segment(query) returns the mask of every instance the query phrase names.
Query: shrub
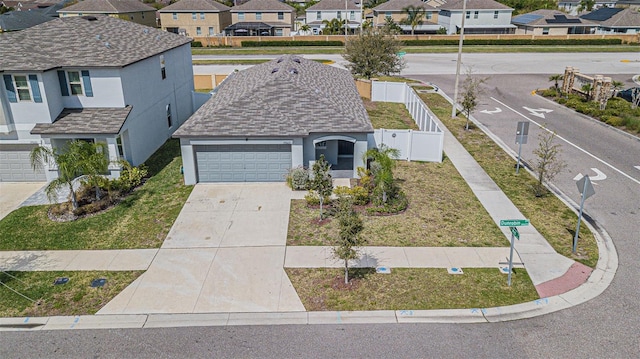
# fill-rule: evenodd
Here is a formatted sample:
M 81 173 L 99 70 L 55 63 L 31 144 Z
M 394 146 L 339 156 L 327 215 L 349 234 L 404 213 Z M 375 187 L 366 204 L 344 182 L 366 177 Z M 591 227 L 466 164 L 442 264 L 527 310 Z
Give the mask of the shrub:
M 289 187 L 294 190 L 309 190 L 309 174 L 308 170 L 302 167 L 291 168 L 287 175 L 286 182 Z
M 623 43 L 622 39 L 537 39 L 465 39 L 465 45 L 535 45 L 607 45 L 618 45 Z M 432 39 L 430 40 L 404 40 L 403 43 L 407 46 L 431 46 L 458 45 L 458 39 Z
M 611 115 L 606 115 L 602 117 L 603 121 L 612 126 L 618 127 L 623 126 L 625 125 L 625 121 L 622 117 Z
M 202 42 L 198 41 L 192 41 L 191 43 L 191 47 L 198 48 L 203 47 Z
M 313 191 L 308 191 L 304 198 L 308 206 L 319 206 L 320 204 L 319 196 L 318 196 L 317 192 Z M 323 203 L 326 205 L 331 203 L 331 198 L 326 196 Z
M 358 167 L 357 170 L 357 174 L 359 178 L 359 185 L 369 192 L 370 194 L 373 190 L 374 186 L 374 184 L 372 176 L 371 171 L 362 167 Z
M 549 88 L 542 91 L 542 96 L 547 97 L 556 97 L 560 95 L 559 91 L 552 87 L 553 88 Z
M 147 176 L 148 172 L 145 166 L 132 167 L 125 165 L 124 169 L 121 173 L 119 177 L 110 181 L 110 187 L 115 190 L 125 192 L 125 193 L 130 191 L 141 184 L 142 184 L 143 179 Z
M 356 186 L 351 188 L 344 186 L 339 186 L 334 189 L 334 194 L 338 197 L 349 197 L 351 201 L 354 205 L 358 205 L 362 206 L 368 204 L 370 200 L 369 192 L 364 187 L 360 186 Z
M 341 41 L 325 41 L 322 40 L 318 41 L 242 41 L 241 44 L 242 47 L 280 47 L 303 46 L 344 46 L 344 43 Z
M 392 200 L 388 200 L 387 203 L 382 204 L 377 206 L 367 208 L 367 213 L 372 214 L 394 214 L 399 213 L 405 210 L 408 206 L 408 200 L 406 196 L 403 192 L 399 192 Z

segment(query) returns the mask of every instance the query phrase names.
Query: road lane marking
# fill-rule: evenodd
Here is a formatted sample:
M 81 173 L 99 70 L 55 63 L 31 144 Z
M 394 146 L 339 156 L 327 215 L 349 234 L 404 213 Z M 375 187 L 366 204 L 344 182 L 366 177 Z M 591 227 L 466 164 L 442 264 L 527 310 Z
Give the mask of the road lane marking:
M 637 169 L 640 170 L 640 166 L 633 166 Z
M 596 176 L 591 176 L 588 178 L 592 181 L 598 181 L 603 180 L 607 178 L 606 174 L 596 168 L 592 168 L 590 169 L 596 173 Z M 574 181 L 576 181 L 580 179 L 584 176 L 582 173 L 579 173 L 575 178 L 574 176 Z
M 502 110 L 500 108 L 496 107 L 495 110 L 483 110 L 479 112 L 481 112 L 487 114 L 493 114 L 502 112 Z
M 544 119 L 545 117 L 545 113 L 549 113 L 554 111 L 553 110 L 541 108 L 535 109 L 530 108 L 526 107 L 523 106 L 524 109 L 530 112 L 528 113 L 530 114 Z
M 568 144 L 598 161 L 615 171 L 632 181 L 639 185 L 640 185 L 640 180 L 638 180 L 625 173 L 607 162 L 594 155 L 589 152 L 561 136 L 557 134 L 555 136 Z M 554 133 L 553 132 L 530 118 L 493 97 L 489 97 L 493 100 L 510 110 L 533 123 L 537 126 L 546 131 L 550 133 Z

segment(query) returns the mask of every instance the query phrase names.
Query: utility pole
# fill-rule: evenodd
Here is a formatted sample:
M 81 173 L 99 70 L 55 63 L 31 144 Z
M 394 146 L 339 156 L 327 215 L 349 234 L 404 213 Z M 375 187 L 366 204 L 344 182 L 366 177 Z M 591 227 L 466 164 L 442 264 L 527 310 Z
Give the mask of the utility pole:
M 463 3 L 462 16 L 460 32 L 457 59 L 456 73 L 455 80 L 454 95 L 452 111 L 451 117 L 454 118 L 456 117 L 458 97 L 458 92 L 460 71 L 462 51 L 463 42 L 464 34 L 464 27 L 466 15 L 466 10 L 467 0 L 464 0 Z

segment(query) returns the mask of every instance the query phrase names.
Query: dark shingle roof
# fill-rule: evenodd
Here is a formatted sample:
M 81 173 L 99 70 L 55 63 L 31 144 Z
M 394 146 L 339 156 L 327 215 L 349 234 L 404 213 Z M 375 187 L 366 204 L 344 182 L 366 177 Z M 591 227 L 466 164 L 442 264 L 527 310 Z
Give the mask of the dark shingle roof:
M 597 22 L 601 25 L 607 27 L 618 27 L 622 28 L 627 27 L 631 28 L 640 27 L 640 12 L 630 8 L 602 8 L 581 16 L 581 18 Z
M 126 13 L 146 11 L 155 11 L 156 9 L 137 0 L 84 0 L 58 11 L 62 13 L 67 12 L 76 13 L 80 12 L 85 13 Z
M 17 32 L 6 33 L 0 36 L 0 71 L 43 71 L 60 67 L 122 67 L 191 42 L 189 38 L 139 24 L 106 16 L 97 15 L 95 16 L 79 16 L 60 18 Z
M 493 0 L 467 0 L 466 8 L 468 11 L 475 10 L 490 10 L 513 9 L 505 5 Z M 441 9 L 450 10 L 463 10 L 463 0 L 449 1 L 441 6 Z
M 421 0 L 390 0 L 377 6 L 372 10 L 381 11 L 402 11 L 409 6 L 413 6 L 417 8 L 421 7 L 428 11 L 436 11 L 438 10 L 434 7 L 425 3 Z
M 321 0 L 316 4 L 306 9 L 308 11 L 313 11 L 334 10 L 345 10 L 345 0 Z M 348 0 L 346 6 L 347 4 L 347 10 L 360 10 L 360 3 L 353 0 Z
M 217 12 L 230 10 L 231 8 L 214 0 L 181 0 L 158 11 L 161 13 L 174 12 L 190 12 L 194 11 L 213 12 Z
M 124 108 L 95 108 L 73 109 L 64 109 L 52 124 L 38 123 L 31 132 L 33 134 L 48 134 L 52 135 L 59 134 L 118 134 L 125 122 L 132 108 L 130 105 Z
M 260 11 L 273 12 L 277 11 L 284 12 L 293 12 L 294 8 L 284 3 L 277 0 L 251 0 L 243 4 L 231 8 L 231 12 L 251 12 Z
M 54 19 L 54 17 L 48 16 L 37 10 L 30 11 L 13 11 L 0 15 L 0 31 L 13 31 L 22 30 Z
M 175 133 L 174 137 L 298 137 L 316 133 L 372 132 L 373 129 L 351 74 L 347 71 L 295 56 L 286 55 L 278 59 L 235 73 L 220 85 L 216 94 L 194 113 Z
M 582 25 L 593 26 L 594 24 L 589 21 L 584 21 L 575 16 L 569 15 L 561 11 L 557 10 L 540 9 L 529 13 L 520 15 L 512 18 L 512 24 L 534 26 L 549 26 L 549 25 L 566 27 L 567 26 L 575 26 Z

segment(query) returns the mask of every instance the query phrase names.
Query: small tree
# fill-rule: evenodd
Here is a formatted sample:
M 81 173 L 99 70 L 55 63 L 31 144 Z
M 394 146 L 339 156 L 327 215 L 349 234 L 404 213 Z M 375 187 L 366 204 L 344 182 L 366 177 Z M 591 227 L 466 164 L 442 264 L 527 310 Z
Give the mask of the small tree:
M 422 24 L 426 14 L 424 7 L 417 7 L 413 5 L 410 5 L 402 9 L 408 16 L 402 20 L 402 24 L 411 26 L 411 35 L 414 36 L 414 31 L 417 26 Z
M 345 34 L 346 28 L 345 23 L 346 25 L 346 20 L 342 20 L 334 18 L 330 20 L 325 19 L 321 22 L 325 25 L 321 32 L 325 35 L 336 35 Z
M 385 22 L 381 29 L 381 32 L 388 35 L 394 35 L 401 34 L 402 32 L 402 28 L 390 17 L 385 17 Z
M 359 254 L 357 249 L 366 243 L 366 239 L 360 236 L 360 233 L 364 228 L 363 222 L 358 213 L 353 208 L 351 199 L 347 196 L 342 196 L 338 198 L 338 208 L 336 216 L 338 220 L 339 231 L 337 245 L 332 249 L 335 257 L 344 261 L 345 284 L 348 284 L 349 278 L 348 272 L 349 268 L 348 260 L 357 259 Z
M 553 81 L 556 92 L 559 92 L 559 81 L 563 80 L 564 76 L 561 74 L 554 74 L 549 77 L 549 81 Z
M 578 14 L 579 13 L 585 11 L 592 11 L 595 5 L 595 0 L 581 0 L 577 9 Z
M 333 190 L 333 185 L 331 176 L 329 172 L 330 170 L 330 165 L 325 159 L 324 155 L 322 153 L 319 159 L 314 163 L 312 169 L 313 177 L 310 181 L 310 188 L 318 193 L 320 204 L 320 220 L 324 219 L 323 218 L 323 209 L 324 199 L 332 194 Z
M 619 81 L 613 80 L 611 83 L 612 93 L 611 97 L 615 97 L 618 93 L 624 86 L 624 83 Z
M 477 78 L 471 75 L 471 71 L 469 71 L 464 81 L 463 85 L 463 89 L 461 105 L 464 113 L 466 117 L 466 121 L 465 130 L 469 129 L 470 116 L 475 110 L 479 104 L 479 97 L 483 92 L 481 86 L 487 80 L 484 78 Z
M 533 152 L 536 157 L 534 164 L 534 169 L 536 170 L 538 182 L 534 187 L 534 192 L 537 197 L 540 197 L 545 195 L 547 191 L 543 183 L 549 183 L 564 169 L 566 165 L 560 157 L 561 151 L 561 145 L 554 143 L 555 136 L 556 136 L 555 132 L 549 132 L 545 130 L 538 137 L 539 141 L 538 146 Z
M 369 79 L 372 77 L 380 75 L 387 75 L 400 72 L 405 66 L 404 60 L 397 55 L 401 47 L 401 43 L 392 37 L 383 33 L 374 31 L 369 31 L 365 33 L 349 39 L 346 44 L 343 56 L 349 63 L 348 67 L 354 75 L 361 76 Z
M 581 90 L 583 93 L 587 102 L 590 101 L 591 101 L 593 89 L 593 85 L 589 83 L 588 83 L 581 86 Z
M 393 193 L 395 188 L 395 181 L 393 175 L 393 170 L 396 164 L 395 159 L 397 159 L 399 155 L 399 150 L 389 147 L 383 144 L 380 148 L 372 148 L 365 152 L 364 156 L 365 162 L 369 159 L 374 160 L 371 164 L 371 172 L 373 176 L 374 187 L 378 189 L 382 194 L 381 203 L 387 203 L 388 196 L 389 192 Z

